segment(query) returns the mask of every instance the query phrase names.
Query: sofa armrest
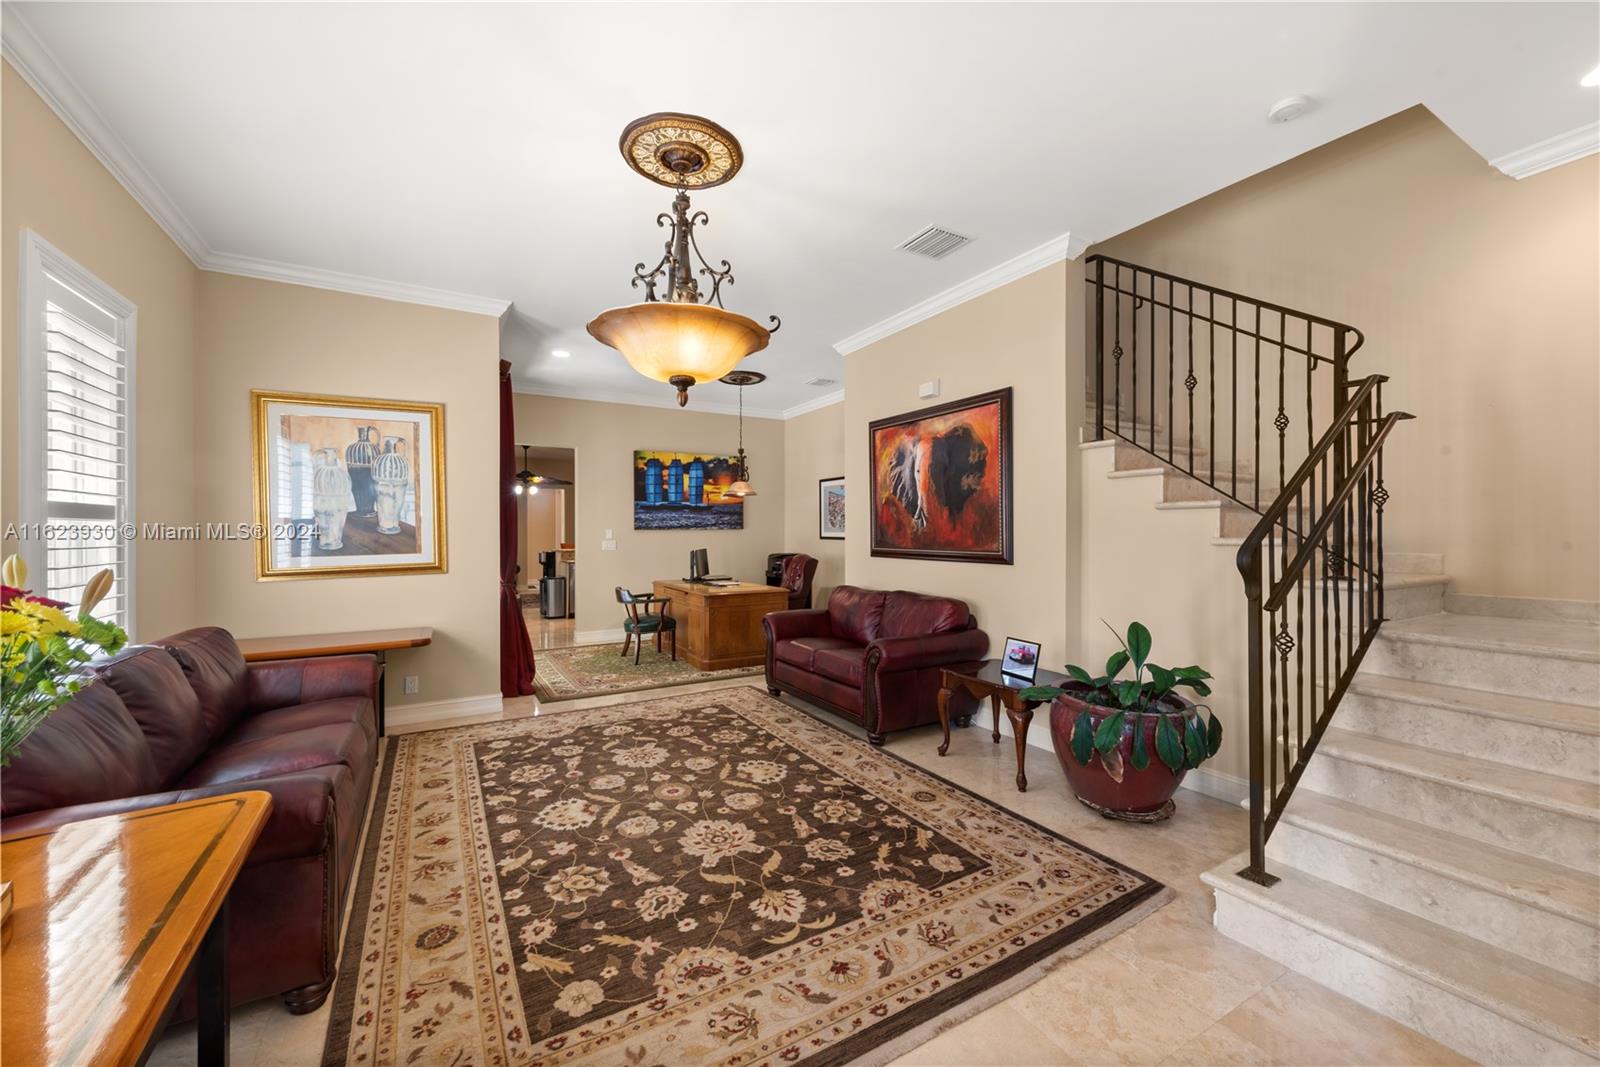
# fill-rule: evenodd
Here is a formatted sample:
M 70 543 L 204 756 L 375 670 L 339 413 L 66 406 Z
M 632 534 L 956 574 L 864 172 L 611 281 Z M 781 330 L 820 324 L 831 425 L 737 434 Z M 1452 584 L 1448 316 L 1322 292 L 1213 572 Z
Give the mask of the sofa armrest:
M 803 637 L 832 637 L 832 630 L 828 612 L 822 609 L 801 609 L 767 613 L 762 620 L 769 644 L 781 640 Z
M 881 674 L 892 673 L 980 660 L 986 656 L 989 645 L 988 635 L 980 629 L 967 629 L 933 635 L 878 639 L 867 646 L 867 660 L 869 667 Z
M 344 697 L 366 696 L 376 705 L 378 697 L 379 665 L 376 656 L 371 654 L 350 655 L 266 661 L 249 663 L 248 713 L 253 714 L 286 706 Z

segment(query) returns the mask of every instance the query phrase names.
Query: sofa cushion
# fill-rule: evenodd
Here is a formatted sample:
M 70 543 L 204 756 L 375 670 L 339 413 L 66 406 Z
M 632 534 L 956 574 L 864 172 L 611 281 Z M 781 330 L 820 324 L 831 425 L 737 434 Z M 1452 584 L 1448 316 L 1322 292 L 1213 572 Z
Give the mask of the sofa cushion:
M 269 736 L 235 738 L 227 736 L 183 777 L 179 784 L 181 788 L 236 782 L 341 764 L 356 770 L 371 763 L 366 757 L 367 742 L 364 732 L 357 724 L 344 723 L 318 726 Z
M 93 666 L 95 676 L 115 690 L 146 739 L 159 786 L 174 782 L 192 767 L 211 741 L 198 698 L 175 659 L 163 649 L 153 646 L 133 646 L 114 657 Z
M 819 650 L 863 647 L 855 643 L 840 638 L 820 637 L 802 637 L 777 641 L 774 647 L 774 655 L 776 659 L 808 670 L 813 668 L 814 657 Z
M 198 699 L 209 739 L 215 739 L 227 732 L 247 707 L 249 694 L 247 665 L 231 633 L 220 627 L 204 627 L 184 631 L 154 642 L 166 650 L 178 663 Z
M 864 678 L 864 658 L 867 650 L 865 646 L 850 646 L 842 648 L 819 649 L 813 658 L 812 670 L 833 680 L 854 686 L 862 686 Z
M 879 591 L 846 585 L 836 586 L 830 595 L 828 609 L 830 621 L 834 636 L 861 645 L 867 644 L 879 637 L 886 593 Z
M 230 743 L 259 739 L 325 725 L 354 724 L 362 726 L 370 741 L 376 738 L 375 714 L 371 700 L 364 697 L 345 697 L 271 709 L 249 717 L 238 724 L 227 738 Z
M 774 680 L 790 687 L 793 691 L 828 703 L 859 721 L 864 717 L 863 689 L 803 669 L 791 664 L 779 662 L 774 668 Z
M 25 740 L 11 765 L 0 772 L 0 813 L 7 817 L 35 811 L 96 802 L 153 792 L 161 786 L 145 736 L 114 689 L 100 681 L 93 681 L 56 709 Z
M 885 599 L 879 636 L 890 638 L 924 636 L 965 629 L 971 619 L 967 603 L 959 599 L 933 596 L 903 591 L 895 591 L 887 594 Z

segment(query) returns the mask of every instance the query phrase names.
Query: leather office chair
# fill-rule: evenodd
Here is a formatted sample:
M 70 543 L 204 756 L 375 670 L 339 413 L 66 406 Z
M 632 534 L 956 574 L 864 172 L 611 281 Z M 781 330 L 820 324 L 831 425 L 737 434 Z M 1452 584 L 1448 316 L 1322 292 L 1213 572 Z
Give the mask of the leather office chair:
M 813 581 L 818 565 L 818 560 L 805 554 L 797 554 L 785 560 L 781 585 L 789 592 L 788 606 L 790 610 L 809 609 L 812 605 L 812 593 Z
M 627 614 L 624 622 L 625 642 L 620 654 L 625 657 L 632 645 L 636 666 L 639 661 L 645 635 L 654 634 L 656 651 L 661 652 L 663 632 L 671 635 L 671 658 L 676 661 L 676 619 L 669 614 L 670 601 L 648 594 L 635 594 L 621 587 L 616 587 L 615 591 L 618 602 L 624 605 Z M 660 613 L 652 613 L 651 604 L 662 604 Z

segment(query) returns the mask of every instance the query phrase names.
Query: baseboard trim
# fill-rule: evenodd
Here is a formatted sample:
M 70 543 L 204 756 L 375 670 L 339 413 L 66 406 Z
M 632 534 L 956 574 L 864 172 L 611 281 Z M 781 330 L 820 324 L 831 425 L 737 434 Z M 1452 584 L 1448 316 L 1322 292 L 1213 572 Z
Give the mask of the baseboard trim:
M 618 629 L 583 631 L 574 632 L 573 638 L 575 645 L 602 644 L 616 642 L 620 643 L 625 637 L 626 632 L 622 629 Z M 538 650 L 535 650 L 535 658 L 538 654 Z
M 1249 781 L 1233 775 L 1201 767 L 1189 771 L 1181 783 L 1181 788 L 1189 789 L 1230 804 L 1238 805 L 1248 800 L 1249 792 Z
M 411 703 L 387 707 L 385 715 L 386 727 L 408 728 L 422 724 L 446 723 L 453 724 L 461 720 L 494 717 L 503 713 L 503 699 L 499 692 L 450 700 Z

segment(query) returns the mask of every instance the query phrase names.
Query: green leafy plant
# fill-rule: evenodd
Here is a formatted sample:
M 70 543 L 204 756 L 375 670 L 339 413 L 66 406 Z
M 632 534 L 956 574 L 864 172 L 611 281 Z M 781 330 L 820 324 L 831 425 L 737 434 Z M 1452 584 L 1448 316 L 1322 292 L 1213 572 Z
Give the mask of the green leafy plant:
M 1182 688 L 1192 689 L 1197 696 L 1208 696 L 1210 673 L 1196 665 L 1169 669 L 1148 660 L 1153 643 L 1149 629 L 1137 621 L 1129 624 L 1125 638 L 1107 625 L 1123 647 L 1108 659 L 1104 674 L 1095 677 L 1079 665 L 1067 664 L 1065 669 L 1077 687 L 1035 686 L 1019 692 L 1021 699 L 1043 703 L 1068 694 L 1088 705 L 1076 717 L 1070 739 L 1074 758 L 1085 767 L 1096 757 L 1114 781 L 1121 782 L 1125 771 L 1119 745 L 1125 725 L 1132 730 L 1132 744 L 1129 760 L 1137 771 L 1147 769 L 1151 759 L 1143 720 L 1146 715 L 1156 716 L 1154 739 L 1155 755 L 1174 773 L 1200 766 L 1220 749 L 1223 728 L 1208 706 L 1199 703 L 1181 707 L 1166 701 Z M 1090 709 L 1096 707 L 1109 712 L 1096 727 Z M 1132 678 L 1119 677 L 1131 666 Z M 1206 711 L 1206 722 L 1201 720 L 1200 709 Z M 1181 733 L 1174 723 L 1183 720 Z

